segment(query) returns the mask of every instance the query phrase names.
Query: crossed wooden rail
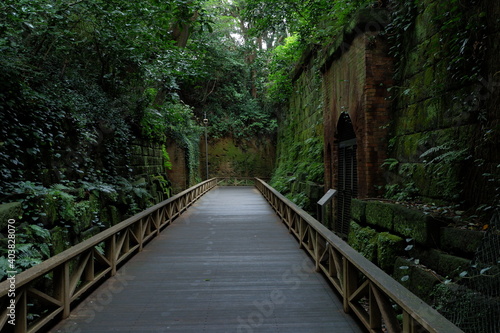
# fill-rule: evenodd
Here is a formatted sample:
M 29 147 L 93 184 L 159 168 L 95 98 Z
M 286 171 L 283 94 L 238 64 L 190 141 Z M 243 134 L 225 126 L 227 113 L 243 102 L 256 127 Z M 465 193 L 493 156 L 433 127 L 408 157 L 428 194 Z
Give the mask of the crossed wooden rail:
M 218 183 L 216 178 L 202 182 L 118 224 L 23 272 L 15 276 L 15 281 L 6 280 L 0 284 L 0 332 L 13 332 L 18 333 L 37 332 L 55 318 L 67 318 L 70 313 L 71 307 L 84 294 L 103 280 L 116 274 L 117 266 L 125 260 L 143 249 L 144 245 L 181 214 L 194 202 Z M 15 325 L 8 324 L 14 314 L 15 316 Z
M 344 312 L 353 312 L 370 332 L 402 332 L 409 333 L 432 332 L 448 333 L 461 332 L 461 330 L 371 262 L 361 255 L 319 222 L 260 179 L 256 179 L 256 186 L 297 239 L 301 247 L 309 253 L 315 262 L 316 269 L 323 272 L 342 297 Z
M 217 178 L 218 182 L 218 185 L 223 186 L 254 186 L 255 181 L 255 177 L 219 177 Z

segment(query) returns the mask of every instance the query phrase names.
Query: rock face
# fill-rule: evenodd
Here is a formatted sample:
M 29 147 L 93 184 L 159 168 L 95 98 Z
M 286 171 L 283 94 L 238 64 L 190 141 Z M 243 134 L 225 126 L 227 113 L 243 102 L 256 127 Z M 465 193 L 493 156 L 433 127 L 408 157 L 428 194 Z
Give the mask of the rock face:
M 229 137 L 213 140 L 209 140 L 208 151 L 208 167 L 209 177 L 249 177 L 270 178 L 272 172 L 274 167 L 275 157 L 275 146 L 272 138 L 266 137 L 247 139 L 241 139 L 237 140 Z M 200 173 L 205 179 L 206 175 L 206 156 L 204 142 L 201 142 L 200 149 Z

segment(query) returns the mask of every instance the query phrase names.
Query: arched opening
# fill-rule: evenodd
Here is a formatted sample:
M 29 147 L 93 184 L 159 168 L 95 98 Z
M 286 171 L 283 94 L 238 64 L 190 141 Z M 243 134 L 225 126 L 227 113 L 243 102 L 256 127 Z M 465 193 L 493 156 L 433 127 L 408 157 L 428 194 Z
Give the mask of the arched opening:
M 349 113 L 343 112 L 341 115 L 337 126 L 338 148 L 337 183 L 337 189 L 338 193 L 337 198 L 336 213 L 336 217 L 334 225 L 334 231 L 341 237 L 346 238 L 349 232 L 349 228 L 351 213 L 351 204 L 352 198 L 357 196 L 358 181 L 357 170 L 357 162 L 356 157 L 357 145 L 356 136 Z

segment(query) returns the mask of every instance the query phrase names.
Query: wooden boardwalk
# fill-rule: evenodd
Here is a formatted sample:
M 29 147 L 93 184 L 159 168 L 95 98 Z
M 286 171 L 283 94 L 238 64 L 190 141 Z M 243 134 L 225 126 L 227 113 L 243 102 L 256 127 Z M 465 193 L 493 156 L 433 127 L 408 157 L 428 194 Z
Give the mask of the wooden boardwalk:
M 74 310 L 68 318 L 57 325 L 49 332 L 87 332 L 92 333 L 115 332 L 207 332 L 220 333 L 283 332 L 287 333 L 302 332 L 306 333 L 323 332 L 347 333 L 362 331 L 353 318 L 343 312 L 341 302 L 321 274 L 315 272 L 313 262 L 299 247 L 297 242 L 285 227 L 260 193 L 254 187 L 218 187 L 206 194 L 117 272 L 116 276 L 108 280 Z

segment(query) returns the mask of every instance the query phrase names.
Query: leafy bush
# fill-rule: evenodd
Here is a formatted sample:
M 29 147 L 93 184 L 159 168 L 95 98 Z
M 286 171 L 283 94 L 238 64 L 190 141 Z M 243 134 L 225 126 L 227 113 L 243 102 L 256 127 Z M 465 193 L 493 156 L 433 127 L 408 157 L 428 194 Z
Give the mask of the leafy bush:
M 291 73 L 298 61 L 304 49 L 302 44 L 300 43 L 297 35 L 293 35 L 293 36 L 286 38 L 284 43 L 276 47 L 272 52 L 271 61 L 269 65 L 269 81 L 267 95 L 270 100 L 277 103 L 283 103 L 288 99 L 292 92 L 293 87 Z

